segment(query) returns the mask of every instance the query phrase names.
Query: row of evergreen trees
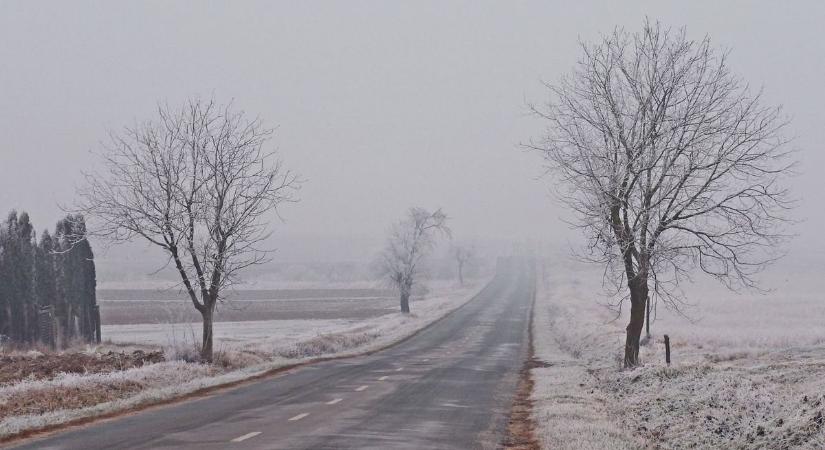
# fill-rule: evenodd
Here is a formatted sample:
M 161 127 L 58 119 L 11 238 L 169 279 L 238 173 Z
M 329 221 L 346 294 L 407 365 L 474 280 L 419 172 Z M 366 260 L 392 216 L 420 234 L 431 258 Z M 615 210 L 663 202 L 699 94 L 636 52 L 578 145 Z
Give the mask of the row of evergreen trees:
M 12 211 L 0 228 L 0 333 L 4 340 L 20 343 L 44 342 L 51 345 L 64 346 L 75 340 L 84 340 L 88 342 L 99 340 L 99 314 L 96 303 L 96 283 L 94 257 L 91 247 L 86 239 L 86 226 L 82 216 L 70 215 L 58 222 L 54 234 L 44 230 L 38 239 L 28 214 Z

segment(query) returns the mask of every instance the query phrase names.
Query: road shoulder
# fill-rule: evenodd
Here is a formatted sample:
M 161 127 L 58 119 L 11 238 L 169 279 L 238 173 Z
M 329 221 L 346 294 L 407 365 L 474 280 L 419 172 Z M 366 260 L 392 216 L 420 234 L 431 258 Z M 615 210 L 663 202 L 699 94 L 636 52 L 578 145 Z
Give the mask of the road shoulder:
M 576 354 L 574 346 L 565 345 L 567 338 L 558 325 L 562 321 L 574 321 L 568 312 L 554 302 L 555 291 L 547 279 L 538 281 L 532 328 L 535 349 L 534 366 L 530 371 L 534 383 L 531 398 L 533 408 L 532 417 L 536 426 L 536 435 L 540 448 L 565 450 L 602 449 L 636 449 L 644 446 L 626 431 L 618 427 L 616 421 L 611 418 L 606 402 L 599 391 L 591 387 L 595 385 L 595 380 L 588 370 L 587 361 Z
M 503 445 L 506 450 L 536 450 L 540 448 L 536 432 L 536 423 L 534 415 L 534 401 L 532 397 L 535 383 L 531 369 L 544 364 L 535 357 L 535 350 L 533 336 L 533 328 L 536 299 L 535 279 L 531 293 L 532 298 L 530 309 L 530 315 L 527 333 L 528 339 L 528 354 L 519 372 L 519 382 L 508 419 L 506 436 Z

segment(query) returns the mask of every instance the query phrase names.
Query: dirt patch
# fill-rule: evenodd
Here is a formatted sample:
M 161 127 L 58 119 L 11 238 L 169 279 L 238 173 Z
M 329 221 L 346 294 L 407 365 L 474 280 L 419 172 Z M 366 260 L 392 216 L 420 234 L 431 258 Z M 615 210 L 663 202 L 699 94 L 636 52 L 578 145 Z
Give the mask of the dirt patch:
M 535 434 L 536 426 L 535 422 L 532 417 L 533 406 L 533 402 L 530 397 L 533 390 L 534 383 L 530 370 L 534 367 L 546 367 L 546 364 L 531 357 L 524 365 L 520 372 L 520 379 L 515 400 L 512 407 L 508 424 L 507 436 L 503 444 L 503 448 L 515 450 L 538 450 L 540 447 Z
M 63 353 L 47 354 L 37 353 L 30 355 L 0 355 L 0 384 L 6 384 L 28 379 L 40 380 L 51 379 L 61 373 L 74 373 L 78 374 L 93 373 L 101 373 L 126 370 L 131 368 L 164 361 L 163 353 L 159 352 L 146 352 L 138 350 L 131 353 L 119 352 L 109 352 L 104 354 L 86 353 Z
M 507 428 L 507 432 L 502 447 L 506 449 L 517 450 L 539 450 L 540 446 L 536 434 L 536 425 L 533 414 L 534 403 L 531 398 L 534 386 L 531 370 L 537 367 L 549 367 L 549 365 L 535 357 L 533 338 L 533 329 L 535 305 L 535 291 L 533 291 L 533 303 L 531 307 L 528 329 L 528 355 L 519 373 L 519 382 L 516 394 L 510 413 Z

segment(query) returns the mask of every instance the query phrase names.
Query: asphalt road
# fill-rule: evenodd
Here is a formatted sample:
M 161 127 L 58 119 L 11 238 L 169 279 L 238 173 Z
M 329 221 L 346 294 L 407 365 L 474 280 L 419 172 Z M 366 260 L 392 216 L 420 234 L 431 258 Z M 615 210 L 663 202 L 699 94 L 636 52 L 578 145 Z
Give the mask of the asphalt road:
M 528 329 L 534 279 L 526 262 L 515 260 L 502 264 L 498 274 L 477 298 L 429 328 L 403 343 L 372 355 L 313 364 L 267 379 L 204 397 L 78 428 L 26 442 L 15 448 L 36 449 L 370 449 L 466 449 L 499 447 L 504 437 L 508 412 L 517 386 L 519 370 L 528 352 Z

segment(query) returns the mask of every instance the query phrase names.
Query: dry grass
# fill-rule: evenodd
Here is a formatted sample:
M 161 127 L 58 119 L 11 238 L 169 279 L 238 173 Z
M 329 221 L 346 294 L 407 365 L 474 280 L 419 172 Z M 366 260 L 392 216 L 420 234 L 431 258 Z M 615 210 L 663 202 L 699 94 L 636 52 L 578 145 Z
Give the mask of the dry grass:
M 379 337 L 380 333 L 365 327 L 362 331 L 358 330 L 348 333 L 340 333 L 320 335 L 309 340 L 296 343 L 276 353 L 279 356 L 286 358 L 298 358 L 328 355 L 339 353 L 346 350 L 363 346 L 373 341 Z
M 144 385 L 131 381 L 111 382 L 85 386 L 57 386 L 31 391 L 18 392 L 5 397 L 0 405 L 0 420 L 10 416 L 40 415 L 49 412 L 68 409 L 76 409 L 100 403 L 108 402 L 118 399 L 125 398 L 145 388 Z
M 24 380 L 36 380 L 51 379 L 64 373 L 85 374 L 111 372 L 161 362 L 164 358 L 161 352 L 144 352 L 140 350 L 136 350 L 130 353 L 109 351 L 104 353 L 98 352 L 53 352 L 49 351 L 43 352 L 30 351 L 23 354 L 0 355 L 0 386 Z
M 572 311 L 558 304 L 555 300 L 560 293 L 545 283 L 539 283 L 535 308 L 533 326 L 535 357 L 544 363 L 544 367 L 533 368 L 532 373 L 535 383 L 532 396 L 534 403 L 534 416 L 537 427 L 537 432 L 542 448 L 567 450 L 636 449 L 644 446 L 643 442 L 617 424 L 616 418 L 608 411 L 609 405 L 605 394 L 594 387 L 597 381 L 591 371 L 594 364 L 590 350 L 610 337 L 603 332 L 597 318 L 586 331 L 577 322 L 585 317 L 575 317 Z M 612 364 L 609 358 L 599 363 Z
M 660 448 L 825 448 L 825 396 L 825 329 L 820 324 L 825 312 L 816 284 L 818 270 L 782 270 L 781 289 L 764 296 L 731 294 L 715 287 L 702 286 L 688 291 L 689 299 L 699 299 L 697 307 L 689 311 L 692 321 L 662 309 L 653 326 L 653 339 L 640 350 L 644 366 L 627 372 L 619 368 L 626 316 L 614 321 L 610 312 L 597 304 L 600 294 L 599 272 L 567 262 L 554 266 L 537 310 L 537 317 L 544 317 L 547 331 L 541 346 L 547 361 L 555 363 L 550 369 L 536 369 L 538 416 L 545 448 L 636 448 L 646 446 Z M 665 367 L 661 334 L 671 335 L 674 365 Z

